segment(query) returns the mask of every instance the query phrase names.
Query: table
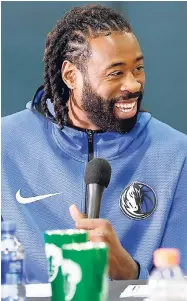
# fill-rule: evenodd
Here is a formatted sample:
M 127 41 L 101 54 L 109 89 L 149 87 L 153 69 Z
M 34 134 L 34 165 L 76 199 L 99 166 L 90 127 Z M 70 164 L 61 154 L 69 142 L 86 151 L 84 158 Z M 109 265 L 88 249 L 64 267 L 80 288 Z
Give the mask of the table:
M 122 291 L 124 291 L 125 288 L 130 285 L 143 285 L 147 284 L 147 281 L 145 280 L 130 280 L 126 281 L 111 281 L 109 287 L 109 300 L 107 301 L 139 301 L 143 301 L 144 298 L 139 298 L 141 297 L 135 298 L 136 297 L 119 298 L 120 295 Z
M 143 301 L 144 298 L 135 298 L 131 297 L 127 298 L 119 298 L 120 295 L 122 291 L 124 291 L 125 288 L 130 285 L 144 285 L 147 283 L 146 280 L 129 280 L 127 281 L 110 281 L 109 284 L 109 300 L 107 301 Z M 36 298 L 27 298 L 27 301 L 51 301 L 51 299 L 49 297 L 41 298 L 42 297 L 38 298 L 34 297 Z

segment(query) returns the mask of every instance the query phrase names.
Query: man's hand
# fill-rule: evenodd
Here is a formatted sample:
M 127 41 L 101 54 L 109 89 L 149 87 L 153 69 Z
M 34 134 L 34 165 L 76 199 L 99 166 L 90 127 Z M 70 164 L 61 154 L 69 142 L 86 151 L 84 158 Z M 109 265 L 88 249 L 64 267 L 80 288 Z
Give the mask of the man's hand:
M 124 280 L 137 279 L 138 275 L 138 267 L 136 263 L 128 253 L 122 246 L 112 226 L 108 220 L 102 219 L 90 219 L 86 218 L 86 216 L 81 213 L 75 205 L 73 205 L 69 208 L 71 216 L 75 222 L 76 228 L 79 229 L 83 229 L 88 230 L 88 239 L 93 242 L 104 242 L 108 245 L 109 251 L 109 275 L 111 279 L 118 280 Z

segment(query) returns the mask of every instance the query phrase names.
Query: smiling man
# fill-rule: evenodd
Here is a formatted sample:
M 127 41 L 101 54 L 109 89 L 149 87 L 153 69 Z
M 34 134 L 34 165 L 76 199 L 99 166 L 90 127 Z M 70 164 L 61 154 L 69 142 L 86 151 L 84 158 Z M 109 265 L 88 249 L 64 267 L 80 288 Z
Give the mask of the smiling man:
M 182 269 L 187 273 L 187 230 L 186 221 L 187 203 L 186 166 L 187 140 L 186 136 L 152 117 L 151 114 L 141 109 L 145 81 L 144 62 L 143 55 L 139 43 L 127 21 L 118 13 L 110 9 L 98 5 L 94 6 L 77 7 L 68 12 L 65 16 L 48 35 L 44 55 L 44 84 L 37 91 L 32 102 L 27 104 L 27 109 L 2 119 L 2 216 L 4 220 L 12 219 L 16 221 L 18 236 L 25 249 L 26 259 L 26 282 L 46 282 L 48 278 L 44 247 L 43 232 L 52 229 L 76 228 L 89 230 L 89 239 L 93 241 L 105 241 L 109 247 L 109 276 L 114 279 L 146 279 L 153 267 L 152 258 L 154 250 L 160 247 L 172 247 L 180 249 Z M 85 207 L 86 188 L 84 182 L 85 165 L 94 157 L 106 158 L 112 166 L 112 176 L 110 184 L 103 196 L 99 220 L 85 218 Z
M 126 23 L 126 31 L 121 30 L 110 32 L 104 34 L 98 33 L 98 37 L 91 39 L 88 46 L 90 53 L 87 58 L 87 62 L 86 66 L 82 61 L 83 66 L 78 71 L 74 64 L 65 60 L 62 65 L 62 75 L 65 83 L 74 92 L 72 96 L 74 97 L 74 106 L 70 106 L 71 98 L 68 100 L 69 110 L 69 120 L 72 124 L 80 127 L 94 130 L 113 131 L 124 133 L 132 129 L 136 122 L 138 111 L 140 107 L 145 79 L 143 60 L 143 56 L 138 41 L 132 32 L 127 31 L 131 29 Z M 78 89 L 73 89 L 76 85 Z M 85 71 L 81 72 L 82 68 Z

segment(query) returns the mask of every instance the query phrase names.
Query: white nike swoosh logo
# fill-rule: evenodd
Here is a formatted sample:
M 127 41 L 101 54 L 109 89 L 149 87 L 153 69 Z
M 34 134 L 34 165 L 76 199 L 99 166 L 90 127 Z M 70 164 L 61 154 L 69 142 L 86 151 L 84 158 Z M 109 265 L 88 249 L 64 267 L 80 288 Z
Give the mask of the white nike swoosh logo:
M 50 198 L 49 197 L 61 194 L 61 192 L 59 193 L 50 194 L 37 196 L 28 198 L 22 197 L 20 194 L 20 189 L 19 189 L 16 194 L 16 200 L 21 204 L 27 204 L 32 203 L 46 198 Z

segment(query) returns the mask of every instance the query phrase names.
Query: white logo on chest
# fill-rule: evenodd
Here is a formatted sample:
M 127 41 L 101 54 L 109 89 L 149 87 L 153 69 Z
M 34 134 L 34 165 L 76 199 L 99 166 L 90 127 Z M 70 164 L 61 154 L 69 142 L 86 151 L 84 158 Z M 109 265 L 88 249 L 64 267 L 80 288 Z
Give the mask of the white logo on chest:
M 20 189 L 19 189 L 16 194 L 16 200 L 21 204 L 28 204 L 44 199 L 57 195 L 60 195 L 61 193 L 62 192 L 58 193 L 50 194 L 35 196 L 36 197 L 22 197 L 20 193 L 21 192 Z

